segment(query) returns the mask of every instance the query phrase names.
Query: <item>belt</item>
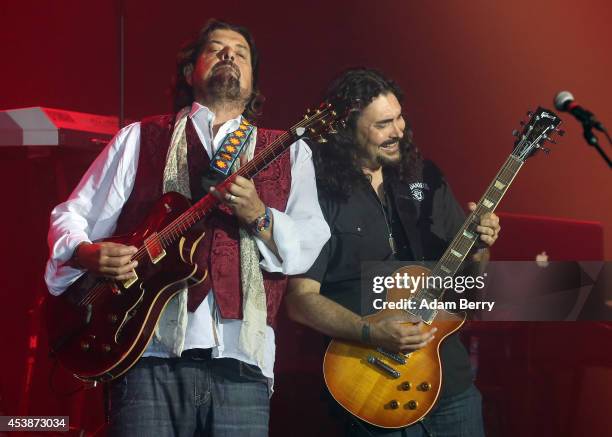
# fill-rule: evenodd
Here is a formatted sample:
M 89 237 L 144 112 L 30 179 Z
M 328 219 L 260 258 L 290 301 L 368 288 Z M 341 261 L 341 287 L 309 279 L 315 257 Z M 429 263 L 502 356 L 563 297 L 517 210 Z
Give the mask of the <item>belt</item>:
M 194 349 L 189 349 L 182 352 L 181 358 L 184 358 L 199 361 L 206 361 L 212 359 L 212 348 L 202 349 L 204 348 L 196 348 Z

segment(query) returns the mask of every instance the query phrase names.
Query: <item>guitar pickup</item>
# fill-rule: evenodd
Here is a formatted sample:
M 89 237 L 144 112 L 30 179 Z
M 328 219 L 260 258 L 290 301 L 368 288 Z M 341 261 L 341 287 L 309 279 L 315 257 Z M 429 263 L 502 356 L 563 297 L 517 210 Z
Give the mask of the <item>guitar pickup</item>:
M 132 272 L 135 276 L 132 278 L 123 281 L 123 285 L 126 289 L 133 285 L 136 281 L 137 283 L 138 278 L 137 274 L 135 270 L 132 270 Z M 114 292 L 114 294 L 121 294 L 120 292 L 118 293 Z
M 395 361 L 399 364 L 406 364 L 406 356 L 403 355 L 398 353 L 393 353 L 386 350 L 381 347 L 380 347 L 376 349 L 379 353 L 391 360 Z
M 146 240 L 145 238 L 144 244 L 152 263 L 155 264 L 159 261 L 166 256 L 166 252 L 160 239 L 158 233 L 152 233 Z
M 395 379 L 399 378 L 401 375 L 401 373 L 385 363 L 381 360 L 373 356 L 368 356 L 367 361 L 371 364 L 375 366 L 386 373 L 390 376 Z

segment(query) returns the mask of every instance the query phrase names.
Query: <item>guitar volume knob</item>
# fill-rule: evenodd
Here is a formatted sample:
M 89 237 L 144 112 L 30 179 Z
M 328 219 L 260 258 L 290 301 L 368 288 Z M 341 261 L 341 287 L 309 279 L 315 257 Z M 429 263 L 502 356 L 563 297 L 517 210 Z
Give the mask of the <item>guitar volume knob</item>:
M 389 407 L 392 409 L 397 409 L 399 406 L 399 402 L 397 400 L 393 400 L 389 402 Z
M 411 410 L 415 410 L 418 406 L 418 402 L 415 400 L 410 400 L 406 405 L 407 408 Z
M 401 390 L 407 391 L 411 389 L 411 383 L 408 381 L 404 381 L 400 386 Z
M 427 382 L 423 382 L 419 385 L 419 389 L 422 391 L 429 391 L 431 389 L 431 385 Z

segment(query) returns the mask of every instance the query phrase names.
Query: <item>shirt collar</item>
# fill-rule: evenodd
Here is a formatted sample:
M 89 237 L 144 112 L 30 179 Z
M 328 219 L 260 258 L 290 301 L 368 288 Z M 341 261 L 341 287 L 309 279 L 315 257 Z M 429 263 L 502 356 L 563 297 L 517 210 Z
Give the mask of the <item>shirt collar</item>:
M 192 104 L 191 110 L 189 116 L 195 124 L 202 126 L 206 126 L 212 128 L 215 118 L 215 114 L 207 107 L 195 101 Z M 242 121 L 242 115 L 240 115 L 235 118 L 227 121 L 224 125 L 225 127 L 226 125 L 232 130 L 237 129 L 239 125 Z

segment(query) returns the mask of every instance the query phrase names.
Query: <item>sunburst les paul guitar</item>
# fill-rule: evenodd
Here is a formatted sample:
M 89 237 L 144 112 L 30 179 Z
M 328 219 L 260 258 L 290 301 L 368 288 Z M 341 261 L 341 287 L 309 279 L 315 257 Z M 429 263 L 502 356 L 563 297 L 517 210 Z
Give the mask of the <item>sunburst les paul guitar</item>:
M 51 351 L 63 366 L 81 380 L 109 381 L 126 372 L 140 357 L 149 343 L 161 314 L 169 300 L 181 290 L 204 281 L 207 270 L 194 262 L 193 255 L 204 234 L 200 231 L 194 233 L 194 225 L 202 221 L 218 204 L 217 198 L 209 194 L 193 205 L 179 193 L 166 193 L 153 208 L 142 225 L 131 235 L 117 236 L 102 240 L 135 246 L 139 249 L 132 259 L 139 262 L 135 271 L 137 278 L 122 282 L 105 279 L 86 273 L 59 296 L 49 296 L 46 303 L 47 321 Z M 305 137 L 324 143 L 326 134 L 333 134 L 336 123 L 345 123 L 345 116 L 337 114 L 329 104 L 323 104 L 318 110 L 309 112 L 301 121 L 280 136 L 235 173 L 216 187 L 222 194 L 237 175 L 250 179 L 267 166 L 297 140 Z
M 408 323 L 423 322 L 437 329 L 436 337 L 425 347 L 409 354 L 402 354 L 358 343 L 334 340 L 329 345 L 325 355 L 323 368 L 326 385 L 337 402 L 355 416 L 371 424 L 386 428 L 397 428 L 411 425 L 424 417 L 433 407 L 439 395 L 442 381 L 439 349 L 444 339 L 461 327 L 465 320 L 465 314 L 453 313 L 440 309 L 435 309 L 435 301 L 442 302 L 444 290 L 426 289 L 393 288 L 387 290 L 386 301 L 399 302 L 405 299 L 414 300 L 416 304 L 407 308 L 420 308 L 424 299 L 429 304 L 422 309 L 409 310 L 395 310 L 385 309 L 366 317 L 366 321 L 373 322 L 388 318 L 404 320 Z M 523 124 L 522 132 L 514 131 L 517 138 L 514 149 L 497 174 L 475 209 L 467 218 L 448 248 L 432 270 L 419 266 L 406 266 L 393 273 L 418 277 L 422 274 L 445 278 L 454 276 L 479 237 L 475 230 L 481 215 L 496 208 L 525 161 L 539 149 L 548 150 L 542 145 L 546 141 L 554 142 L 551 137 L 555 133 L 563 134 L 557 127 L 562 121 L 552 112 L 540 107 L 534 113 L 528 112 L 529 120 Z

